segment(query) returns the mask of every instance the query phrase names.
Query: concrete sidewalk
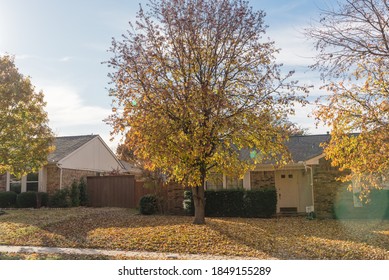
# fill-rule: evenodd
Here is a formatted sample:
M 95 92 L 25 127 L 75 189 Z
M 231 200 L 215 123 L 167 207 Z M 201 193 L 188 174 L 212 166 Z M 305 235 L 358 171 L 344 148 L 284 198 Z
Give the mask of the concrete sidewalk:
M 22 246 L 14 246 L 0 245 L 0 252 L 13 253 L 28 253 L 51 254 L 69 254 L 92 255 L 123 256 L 128 257 L 132 259 L 154 259 L 189 260 L 224 260 L 255 259 L 235 256 L 223 256 L 195 254 L 186 254 L 164 253 L 137 251 L 104 250 L 100 249 L 68 248 L 44 247 Z

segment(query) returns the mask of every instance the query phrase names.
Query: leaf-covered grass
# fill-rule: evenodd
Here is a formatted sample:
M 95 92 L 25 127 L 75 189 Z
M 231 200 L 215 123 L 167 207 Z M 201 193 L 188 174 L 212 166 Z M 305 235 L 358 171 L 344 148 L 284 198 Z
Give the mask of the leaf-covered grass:
M 62 210 L 13 210 L 0 217 L 0 245 L 18 245 L 93 248 L 121 250 L 224 255 L 252 257 L 263 259 L 275 258 L 282 259 L 389 259 L 389 221 L 369 220 L 308 220 L 303 217 L 270 219 L 216 218 L 206 218 L 206 225 L 192 225 L 192 217 L 176 216 L 139 216 L 135 210 L 108 208 L 95 209 L 91 208 L 74 208 Z
M 33 253 L 0 253 L 0 260 L 124 260 L 122 259 L 128 260 L 127 257 L 120 256 L 92 255 L 70 254 L 53 254 Z

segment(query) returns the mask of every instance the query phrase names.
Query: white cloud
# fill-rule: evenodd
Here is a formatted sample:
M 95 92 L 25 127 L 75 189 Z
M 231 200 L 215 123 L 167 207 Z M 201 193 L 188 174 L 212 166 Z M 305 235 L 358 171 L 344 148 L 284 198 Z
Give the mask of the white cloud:
M 314 51 L 312 43 L 305 39 L 302 33 L 304 26 L 291 26 L 289 27 L 285 27 L 274 29 L 273 30 L 269 29 L 269 35 L 271 39 L 275 41 L 276 47 L 281 49 L 280 53 L 276 56 L 278 61 L 286 65 L 301 66 L 307 67 L 314 63 L 315 51 Z
M 68 56 L 67 56 L 60 58 L 59 61 L 62 62 L 67 62 L 71 60 L 72 58 Z
M 296 124 L 302 128 L 308 129 L 307 133 L 310 134 L 326 134 L 330 129 L 321 123 L 316 124 L 314 117 L 312 114 L 315 109 L 317 108 L 314 104 L 310 104 L 303 106 L 300 104 L 295 104 L 295 115 L 291 116 L 289 116 L 289 120 Z
M 23 60 L 28 59 L 35 58 L 37 57 L 32 55 L 26 54 L 18 54 L 20 55 L 15 55 L 15 59 L 18 60 Z
M 50 123 L 51 126 L 54 131 L 58 130 L 60 131 L 64 128 L 82 126 L 88 126 L 101 125 L 103 121 L 111 112 L 111 109 L 93 105 L 88 105 L 80 96 L 77 89 L 65 86 L 45 86 L 47 87 L 42 87 L 47 105 L 46 109 L 49 115 Z M 97 135 L 98 131 L 95 132 Z

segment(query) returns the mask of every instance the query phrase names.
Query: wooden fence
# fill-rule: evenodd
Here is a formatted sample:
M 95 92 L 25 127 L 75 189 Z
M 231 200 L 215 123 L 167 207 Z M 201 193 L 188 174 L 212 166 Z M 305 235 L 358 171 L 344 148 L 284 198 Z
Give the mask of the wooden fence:
M 143 187 L 143 184 L 136 183 L 134 176 L 125 175 L 123 176 L 99 176 L 87 177 L 87 185 L 88 205 L 94 207 L 113 207 L 134 208 L 138 207 L 139 200 L 144 194 L 153 193 L 153 191 Z
M 180 185 L 174 184 L 155 186 L 154 187 L 148 186 L 142 182 L 137 182 L 134 176 L 130 175 L 120 175 L 118 176 L 95 176 L 87 177 L 87 184 L 88 206 L 95 207 L 112 207 L 135 208 L 139 207 L 139 201 L 141 197 L 147 194 L 155 194 L 158 196 L 160 203 L 159 207 L 161 212 L 175 214 L 182 214 L 183 210 L 182 205 L 184 189 Z

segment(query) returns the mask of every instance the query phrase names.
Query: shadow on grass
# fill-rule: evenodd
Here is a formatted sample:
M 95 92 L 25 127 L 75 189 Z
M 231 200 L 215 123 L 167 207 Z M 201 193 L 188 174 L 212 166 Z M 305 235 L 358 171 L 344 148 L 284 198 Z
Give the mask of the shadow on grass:
M 345 221 L 329 220 L 308 220 L 304 218 L 258 219 L 224 219 L 211 219 L 208 223 L 209 226 L 232 239 L 257 250 L 262 250 L 266 253 L 276 258 L 283 259 L 333 259 L 337 260 L 344 259 L 389 259 L 389 221 L 380 221 L 376 220 L 372 221 L 362 220 Z
M 124 209 L 90 208 L 81 208 L 69 210 L 30 210 L 16 211 L 0 217 L 0 244 L 61 247 L 97 248 L 127 250 L 141 250 L 159 252 L 190 253 L 247 256 L 259 258 L 296 259 L 389 259 L 389 221 L 366 221 L 308 220 L 304 218 L 256 219 L 230 218 L 206 218 L 206 225 L 192 225 L 192 217 L 178 216 L 148 216 L 138 215 L 136 211 Z

